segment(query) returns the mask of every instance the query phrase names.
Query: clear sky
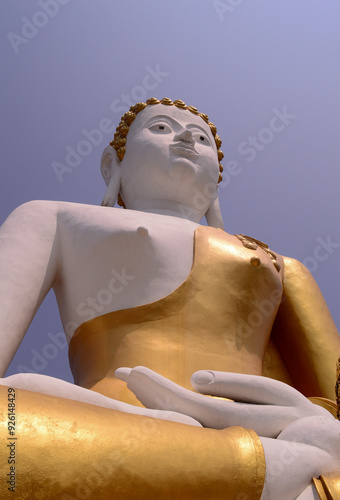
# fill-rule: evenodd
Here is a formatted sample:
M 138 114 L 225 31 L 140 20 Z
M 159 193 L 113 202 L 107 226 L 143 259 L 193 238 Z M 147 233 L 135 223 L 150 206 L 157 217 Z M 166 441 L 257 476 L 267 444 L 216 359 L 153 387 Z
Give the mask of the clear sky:
M 225 174 L 220 193 L 226 230 L 231 233 L 243 233 L 267 242 L 274 251 L 302 260 L 312 272 L 322 290 L 339 330 L 340 326 L 339 288 L 340 278 L 339 170 L 340 148 L 340 3 L 336 0 L 135 0 L 15 0 L 1 0 L 0 8 L 1 44 L 1 152 L 0 217 L 2 223 L 15 207 L 31 199 L 48 199 L 100 204 L 105 188 L 99 172 L 100 154 L 113 135 L 110 130 L 130 103 L 154 96 L 183 100 L 207 114 L 216 125 L 223 142 Z M 12 374 L 24 369 L 72 380 L 67 361 L 67 349 L 59 334 L 62 330 L 53 293 L 50 293 L 34 320 L 7 373 Z M 90 132 L 102 128 L 102 133 Z

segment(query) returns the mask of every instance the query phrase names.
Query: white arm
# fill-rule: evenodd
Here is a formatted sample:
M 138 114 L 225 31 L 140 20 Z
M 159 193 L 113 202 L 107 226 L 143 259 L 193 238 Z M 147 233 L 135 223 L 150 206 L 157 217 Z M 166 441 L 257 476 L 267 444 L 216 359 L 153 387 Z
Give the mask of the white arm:
M 57 206 L 56 202 L 34 201 L 20 206 L 9 216 L 0 229 L 0 369 L 0 376 L 3 376 L 18 347 L 24 336 L 28 327 L 41 303 L 52 286 L 56 278 L 58 265 L 57 216 Z

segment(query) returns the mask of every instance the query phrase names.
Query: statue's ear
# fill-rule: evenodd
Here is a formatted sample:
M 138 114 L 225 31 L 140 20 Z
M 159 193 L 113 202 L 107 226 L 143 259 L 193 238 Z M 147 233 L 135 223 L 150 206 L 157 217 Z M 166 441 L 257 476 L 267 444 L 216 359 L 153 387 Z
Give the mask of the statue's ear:
M 216 194 L 214 198 L 212 199 L 209 207 L 205 215 L 208 225 L 217 228 L 224 230 L 224 226 L 221 212 L 219 202 L 218 193 L 218 189 L 216 189 Z
M 115 150 L 111 146 L 107 146 L 104 150 L 102 154 L 101 161 L 101 172 L 105 182 L 107 186 L 107 189 L 103 200 L 101 204 L 103 206 L 109 206 L 113 207 L 117 199 L 120 189 L 121 174 L 120 173 L 120 161 Z

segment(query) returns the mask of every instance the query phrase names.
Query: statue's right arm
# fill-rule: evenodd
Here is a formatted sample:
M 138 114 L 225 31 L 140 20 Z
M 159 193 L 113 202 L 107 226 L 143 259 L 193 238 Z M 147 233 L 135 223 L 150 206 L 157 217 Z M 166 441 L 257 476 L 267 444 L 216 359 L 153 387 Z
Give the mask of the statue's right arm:
M 57 278 L 58 260 L 57 202 L 39 201 L 32 201 L 19 206 L 7 219 L 0 229 L 0 375 L 4 375 L 38 308 Z

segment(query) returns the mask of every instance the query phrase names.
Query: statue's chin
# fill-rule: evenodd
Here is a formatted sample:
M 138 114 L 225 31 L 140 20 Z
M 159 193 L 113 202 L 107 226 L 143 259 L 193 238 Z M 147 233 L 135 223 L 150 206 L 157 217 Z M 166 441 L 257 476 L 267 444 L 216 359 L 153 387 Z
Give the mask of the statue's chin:
M 171 167 L 168 172 L 170 178 L 179 182 L 194 182 L 196 175 L 196 167 L 194 163 L 190 160 L 185 158 L 176 158 L 173 162 Z

